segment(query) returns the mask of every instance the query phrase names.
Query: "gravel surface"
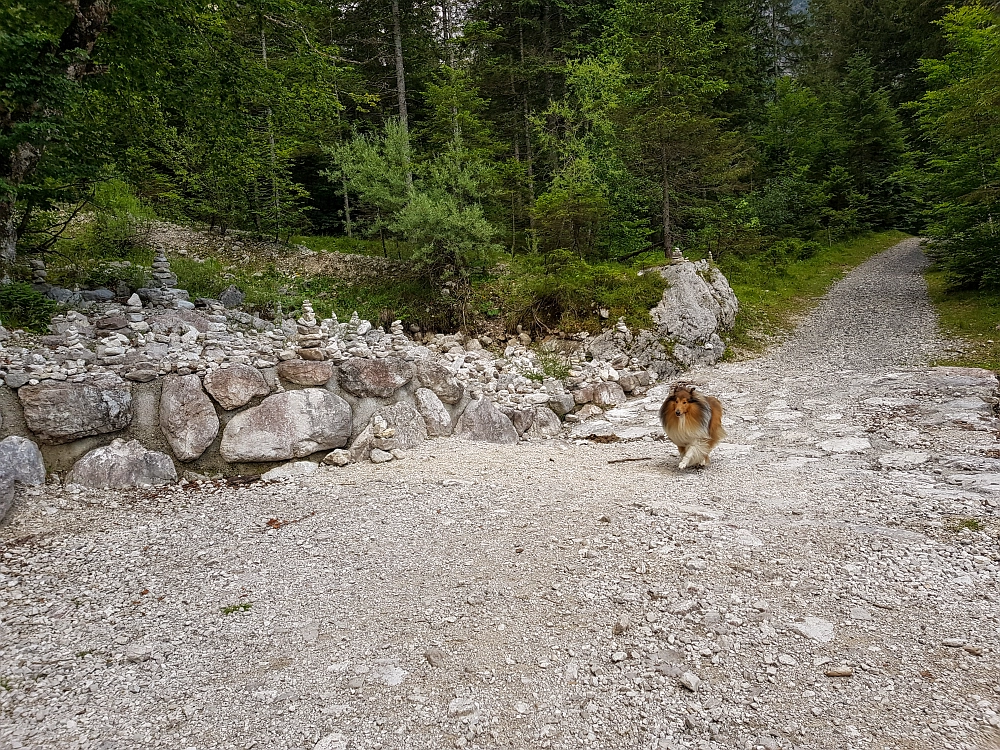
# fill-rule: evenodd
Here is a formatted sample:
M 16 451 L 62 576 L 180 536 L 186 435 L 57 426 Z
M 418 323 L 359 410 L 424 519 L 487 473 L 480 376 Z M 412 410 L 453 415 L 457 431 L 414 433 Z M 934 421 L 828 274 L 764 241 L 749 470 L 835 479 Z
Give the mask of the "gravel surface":
M 719 446 L 709 469 L 678 472 L 675 448 L 659 438 L 655 414 L 664 389 L 575 428 L 575 434 L 508 447 L 435 440 L 392 464 L 325 468 L 294 483 L 207 482 L 120 495 L 48 487 L 22 496 L 0 531 L 0 748 L 315 748 L 322 750 L 365 748 L 995 748 L 1000 729 L 998 506 L 1000 490 L 996 380 L 989 372 L 926 367 L 943 347 L 918 273 L 923 256 L 910 240 L 861 266 L 835 286 L 794 337 L 759 360 L 728 364 L 691 375 L 726 404 L 729 441 Z

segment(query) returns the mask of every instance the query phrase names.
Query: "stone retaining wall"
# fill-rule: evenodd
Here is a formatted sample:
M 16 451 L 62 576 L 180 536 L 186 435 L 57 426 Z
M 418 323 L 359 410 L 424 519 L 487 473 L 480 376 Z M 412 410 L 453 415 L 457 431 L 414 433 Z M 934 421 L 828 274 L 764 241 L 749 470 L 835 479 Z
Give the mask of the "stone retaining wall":
M 337 464 L 369 459 L 386 462 L 427 439 L 449 437 L 507 443 L 558 435 L 564 422 L 583 421 L 642 393 L 658 378 L 675 375 L 692 362 L 716 361 L 724 350 L 717 331 L 732 324 L 736 302 L 722 274 L 703 263 L 681 263 L 661 270 L 671 286 L 652 316 L 658 327 L 634 337 L 622 321 L 604 335 L 555 342 L 568 371 L 559 380 L 546 371 L 546 360 L 524 335 L 508 343 L 502 353 L 488 346 L 494 343 L 457 334 L 407 337 L 399 320 L 387 332 L 354 315 L 350 321 L 318 320 L 307 301 L 297 319 L 272 323 L 210 301 L 200 310 L 168 288 L 169 278 L 152 304 L 134 296 L 125 304 L 97 302 L 54 318 L 48 337 L 0 331 L 0 435 L 12 456 L 23 437 L 38 445 L 44 471 L 90 486 L 130 486 L 171 481 L 176 472 L 240 474 L 261 472 L 281 462 L 311 457 Z M 0 483 L 11 470 L 0 451 Z M 159 258 L 159 273 L 169 274 L 169 267 Z

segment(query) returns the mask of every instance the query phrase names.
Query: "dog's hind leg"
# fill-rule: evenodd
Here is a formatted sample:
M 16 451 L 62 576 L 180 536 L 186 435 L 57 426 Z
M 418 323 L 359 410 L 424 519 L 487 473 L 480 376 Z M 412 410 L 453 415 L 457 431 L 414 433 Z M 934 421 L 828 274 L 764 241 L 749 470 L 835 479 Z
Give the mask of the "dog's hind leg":
M 708 461 L 708 456 L 709 452 L 703 443 L 699 442 L 689 446 L 684 459 L 680 468 L 685 468 L 690 465 L 701 466 L 706 466 Z

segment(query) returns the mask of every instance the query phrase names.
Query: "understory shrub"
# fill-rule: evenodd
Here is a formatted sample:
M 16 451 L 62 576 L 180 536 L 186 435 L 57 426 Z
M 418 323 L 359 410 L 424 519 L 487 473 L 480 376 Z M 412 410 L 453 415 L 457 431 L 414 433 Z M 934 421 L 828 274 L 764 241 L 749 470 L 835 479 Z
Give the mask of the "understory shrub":
M 13 282 L 5 285 L 0 285 L 0 323 L 7 327 L 18 328 L 38 333 L 44 333 L 57 307 L 56 303 L 35 290 L 30 284 L 23 282 Z

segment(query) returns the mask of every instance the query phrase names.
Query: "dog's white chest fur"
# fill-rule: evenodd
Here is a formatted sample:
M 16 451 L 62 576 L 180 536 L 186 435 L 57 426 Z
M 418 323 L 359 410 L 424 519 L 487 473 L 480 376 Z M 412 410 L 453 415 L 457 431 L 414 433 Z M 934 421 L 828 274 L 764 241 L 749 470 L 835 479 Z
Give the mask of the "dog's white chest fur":
M 669 439 L 682 450 L 683 456 L 677 468 L 683 469 L 691 465 L 704 465 L 707 461 L 710 450 L 710 435 L 706 424 L 702 421 L 691 419 L 685 415 L 677 418 L 673 423 L 668 422 L 665 426 L 665 430 Z M 711 412 L 707 411 L 709 417 Z

